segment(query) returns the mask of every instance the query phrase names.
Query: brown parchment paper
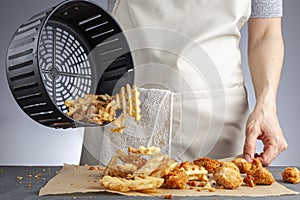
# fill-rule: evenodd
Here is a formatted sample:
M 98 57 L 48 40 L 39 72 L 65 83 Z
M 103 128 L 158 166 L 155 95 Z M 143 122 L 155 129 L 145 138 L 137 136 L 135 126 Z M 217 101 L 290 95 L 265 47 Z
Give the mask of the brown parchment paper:
M 187 189 L 183 190 L 171 189 L 153 189 L 150 193 L 134 192 L 135 191 L 125 193 L 106 189 L 99 185 L 99 179 L 102 173 L 98 170 L 89 170 L 88 166 L 65 165 L 42 189 L 41 187 L 39 194 L 40 196 L 47 195 L 70 194 L 75 193 L 104 192 L 116 193 L 128 196 L 161 196 L 173 194 L 171 195 L 176 196 L 272 196 L 287 195 L 298 194 L 298 192 L 293 191 L 281 185 L 277 182 L 275 182 L 270 186 L 256 186 L 253 188 L 242 186 L 234 190 L 224 190 L 226 189 L 218 190 L 218 188 L 215 192 L 211 192 L 204 190 L 198 192 L 195 186 L 193 190 Z

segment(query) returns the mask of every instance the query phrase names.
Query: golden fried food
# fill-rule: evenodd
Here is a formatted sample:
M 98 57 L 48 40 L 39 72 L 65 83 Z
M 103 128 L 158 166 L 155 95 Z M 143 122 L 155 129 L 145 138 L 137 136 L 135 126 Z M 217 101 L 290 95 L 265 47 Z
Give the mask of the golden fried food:
M 83 98 L 79 98 L 76 100 L 67 100 L 66 99 L 65 104 L 69 111 L 65 114 L 72 118 L 78 121 L 81 121 L 89 123 L 93 123 L 101 125 L 107 122 L 112 122 L 115 118 L 116 114 L 115 109 L 113 104 L 111 103 L 112 99 L 109 95 L 101 95 L 85 94 Z
M 138 149 L 134 148 L 135 147 L 130 147 L 128 148 L 128 152 L 133 153 L 147 155 L 154 155 L 159 154 L 161 149 L 159 147 L 151 146 L 149 147 L 139 146 Z
M 251 163 L 247 162 L 244 158 L 237 158 L 232 161 L 239 169 L 240 173 L 247 173 L 248 169 L 249 171 L 251 167 Z
M 282 174 L 282 177 L 284 182 L 296 184 L 300 182 L 300 171 L 295 167 L 289 168 L 291 167 L 287 167 Z
M 188 176 L 185 171 L 177 167 L 174 169 L 166 175 L 164 176 L 165 182 L 165 187 L 169 189 L 185 189 L 186 185 L 188 181 Z
M 189 181 L 188 180 L 187 185 L 194 187 L 197 186 L 197 182 L 195 181 Z
M 210 192 L 215 192 L 216 190 L 216 188 L 212 187 L 211 183 L 209 182 L 203 182 L 205 183 L 203 187 L 200 189 L 205 190 L 206 190 Z
M 130 177 L 134 174 L 133 173 L 137 171 L 139 165 L 136 163 L 141 164 L 139 163 L 145 159 L 141 158 L 139 157 L 141 156 L 136 156 L 126 155 L 123 150 L 118 150 L 117 153 L 117 155 L 113 156 L 105 169 L 103 174 L 115 177 L 125 178 Z M 118 164 L 119 159 L 125 163 L 123 164 Z
M 133 174 L 136 170 L 137 172 L 137 167 L 135 165 L 126 163 L 127 164 L 123 164 L 117 165 L 117 169 L 118 169 L 121 175 L 119 177 L 127 178 L 128 176 Z
M 239 168 L 232 162 L 220 162 L 220 167 L 223 167 L 230 168 L 240 173 Z
M 261 162 L 256 158 L 253 158 L 253 159 L 251 163 L 251 167 L 246 173 L 250 175 L 255 175 L 253 174 L 257 171 L 256 170 L 263 167 Z
M 125 164 L 119 164 L 118 166 L 118 158 L 117 156 L 113 156 L 111 160 L 108 164 L 108 165 L 105 169 L 103 175 L 107 175 L 109 176 L 122 178 L 126 178 L 130 175 L 132 175 L 136 170 L 137 172 L 137 168 L 135 165 L 127 163 Z
M 65 105 L 68 109 L 67 115 L 75 120 L 90 123 L 101 125 L 108 123 L 113 122 L 116 127 L 111 129 L 112 132 L 122 133 L 126 127 L 124 125 L 127 115 L 131 116 L 137 121 L 141 119 L 141 111 L 140 107 L 141 103 L 139 99 L 140 94 L 135 85 L 131 88 L 129 84 L 127 84 L 126 87 L 122 87 L 119 93 L 112 97 L 106 94 L 105 95 L 101 95 L 85 94 L 83 98 L 79 98 L 76 100 L 66 100 Z M 116 120 L 116 110 L 122 110 L 122 115 Z
M 171 171 L 176 167 L 178 166 L 178 163 L 171 159 L 167 159 L 165 160 L 152 172 L 151 172 L 150 176 L 155 177 L 163 178 L 161 177 L 163 177 Z
M 215 180 L 218 185 L 222 186 L 227 189 L 235 189 L 241 185 L 243 181 L 239 171 L 238 172 L 235 168 L 228 164 L 224 164 L 224 166 L 221 166 L 216 169 L 213 175 L 213 176 Z
M 127 119 L 127 115 L 126 114 L 122 114 L 122 115 L 113 121 L 113 124 L 116 126 L 110 129 L 111 132 L 116 132 L 122 134 L 123 134 L 124 131 L 126 127 L 124 124 L 126 119 Z
M 100 181 L 100 185 L 104 185 L 105 187 L 110 189 L 119 191 L 124 192 L 135 190 L 140 190 L 157 188 L 161 187 L 164 182 L 164 179 L 162 178 L 151 177 L 147 176 L 143 177 L 134 177 L 134 180 L 128 180 L 121 178 L 108 176 L 104 176 Z
M 105 169 L 103 175 L 115 176 L 117 177 L 121 176 L 121 177 L 123 176 L 119 175 L 120 173 L 118 169 L 117 170 L 118 158 L 117 156 L 113 156 Z
M 244 183 L 250 187 L 254 187 L 255 186 L 254 179 L 252 175 L 247 175 L 243 180 Z
M 141 119 L 141 114 L 140 116 L 141 111 L 140 107 L 141 103 L 140 99 L 139 101 L 140 94 L 135 85 L 131 88 L 129 84 L 128 85 L 127 83 L 126 88 L 122 87 L 119 93 L 114 96 L 113 98 L 115 101 L 116 108 L 122 110 L 123 114 L 127 114 L 130 116 L 134 117 L 135 120 L 138 121 Z
M 220 161 L 218 160 L 214 160 L 210 158 L 204 157 L 206 158 L 200 158 L 196 159 L 193 161 L 196 165 L 204 167 L 208 172 L 209 173 L 213 173 L 216 169 L 216 168 L 220 166 Z
M 174 160 L 163 154 L 156 154 L 159 148 L 153 147 L 145 147 L 141 146 L 138 148 L 129 147 L 127 154 L 122 150 L 118 150 L 115 156 L 114 155 L 103 173 L 104 177 L 101 180 L 101 184 L 110 189 L 124 192 L 132 190 L 141 190 L 146 191 L 154 188 L 161 187 L 164 181 L 164 187 L 170 189 L 185 189 L 187 185 L 191 189 L 196 186 L 201 190 L 215 191 L 216 188 L 229 189 L 237 189 L 243 182 L 250 187 L 254 187 L 256 185 L 270 185 L 275 181 L 273 175 L 269 172 L 267 168 L 264 168 L 258 159 L 253 159 L 252 163 L 248 163 L 243 158 L 235 159 L 230 162 L 222 162 L 217 160 L 213 160 L 209 158 L 201 158 L 197 159 L 192 162 L 186 161 L 179 164 Z M 299 182 L 299 171 L 295 168 L 287 168 L 282 175 L 286 182 L 291 182 L 295 183 Z M 208 175 L 208 171 L 203 167 L 205 166 L 213 172 L 213 179 Z M 247 172 L 247 176 L 243 180 L 240 171 Z M 148 155 L 151 159 L 147 160 L 141 156 Z
M 270 185 L 275 181 L 273 176 L 266 168 L 262 167 L 258 169 L 257 169 L 253 175 L 254 181 L 253 179 L 254 184 L 259 185 Z
M 201 166 L 200 168 L 199 166 L 187 161 L 184 162 L 182 162 L 179 166 L 179 168 L 185 171 L 189 178 L 189 181 L 193 180 L 202 181 L 207 181 L 209 180 L 207 176 L 208 172 L 205 168 Z
M 132 175 L 136 176 L 143 175 L 148 176 L 153 172 L 159 168 L 165 161 L 169 159 L 167 155 L 163 155 L 159 154 L 150 159 L 139 169 Z

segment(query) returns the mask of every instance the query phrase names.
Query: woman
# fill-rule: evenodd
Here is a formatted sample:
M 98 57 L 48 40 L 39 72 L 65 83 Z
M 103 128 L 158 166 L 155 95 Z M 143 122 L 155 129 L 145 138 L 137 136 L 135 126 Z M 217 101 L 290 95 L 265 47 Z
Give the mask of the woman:
M 162 88 L 171 90 L 174 94 L 174 103 L 172 111 L 169 155 L 176 160 L 190 160 L 200 157 L 206 156 L 214 158 L 221 158 L 238 155 L 243 152 L 243 157 L 249 161 L 255 156 L 259 158 L 264 165 L 268 165 L 275 159 L 278 154 L 288 147 L 280 128 L 276 113 L 276 97 L 281 71 L 283 59 L 283 44 L 281 30 L 282 1 L 278 0 L 263 1 L 259 0 L 225 0 L 193 0 L 189 1 L 173 0 L 118 0 L 114 1 L 109 0 L 108 8 L 126 33 L 131 47 L 136 69 L 135 81 L 138 86 L 148 88 Z M 239 47 L 240 29 L 248 20 L 251 13 L 251 17 L 248 23 L 249 37 L 248 49 L 249 55 L 249 64 L 256 97 L 256 104 L 254 110 L 249 114 L 243 75 L 240 65 L 241 61 Z M 82 158 L 82 163 L 90 163 L 101 159 L 97 154 L 102 151 L 95 141 L 104 141 L 98 129 L 87 129 L 86 133 Z M 255 155 L 256 140 L 262 140 L 264 147 L 263 153 Z M 89 152 L 95 148 L 99 150 Z

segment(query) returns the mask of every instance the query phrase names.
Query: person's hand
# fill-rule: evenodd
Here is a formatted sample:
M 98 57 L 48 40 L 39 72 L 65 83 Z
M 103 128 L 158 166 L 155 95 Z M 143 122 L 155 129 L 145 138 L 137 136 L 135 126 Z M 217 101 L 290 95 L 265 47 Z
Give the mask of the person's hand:
M 250 115 L 247 121 L 246 130 L 246 137 L 244 147 L 243 157 L 249 162 L 255 157 L 259 159 L 263 165 L 267 166 L 271 164 L 271 163 L 282 151 L 286 150 L 288 146 L 281 129 L 279 123 L 276 112 L 275 105 L 263 103 L 257 103 L 253 111 Z M 263 152 L 259 154 L 255 154 L 256 148 L 256 141 L 257 139 L 262 141 L 264 146 Z

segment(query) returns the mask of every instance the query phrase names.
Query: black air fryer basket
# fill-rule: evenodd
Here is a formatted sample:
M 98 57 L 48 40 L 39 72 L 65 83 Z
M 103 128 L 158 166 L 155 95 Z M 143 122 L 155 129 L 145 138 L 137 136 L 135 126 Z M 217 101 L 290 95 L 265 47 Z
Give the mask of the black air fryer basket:
M 75 121 L 66 115 L 67 109 L 63 102 L 68 99 L 76 99 L 88 93 L 97 94 L 111 94 L 115 91 L 119 91 L 120 87 L 128 83 L 133 84 L 133 63 L 127 41 L 116 21 L 99 6 L 91 1 L 79 0 L 73 0 L 64 2 L 50 9 L 32 17 L 30 20 L 21 25 L 14 35 L 9 45 L 6 64 L 8 82 L 13 95 L 15 99 L 23 111 L 35 121 L 46 126 L 58 128 L 66 128 L 91 125 Z

